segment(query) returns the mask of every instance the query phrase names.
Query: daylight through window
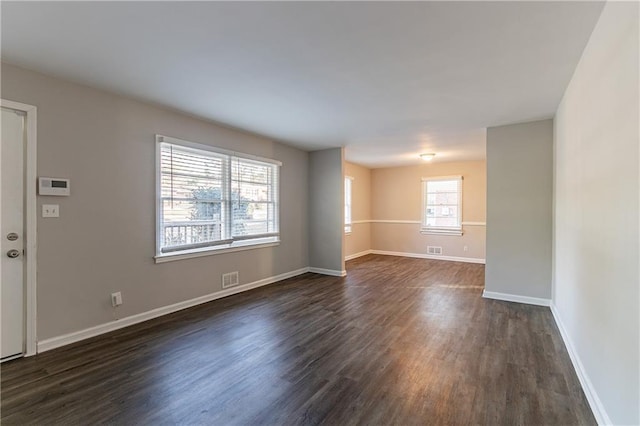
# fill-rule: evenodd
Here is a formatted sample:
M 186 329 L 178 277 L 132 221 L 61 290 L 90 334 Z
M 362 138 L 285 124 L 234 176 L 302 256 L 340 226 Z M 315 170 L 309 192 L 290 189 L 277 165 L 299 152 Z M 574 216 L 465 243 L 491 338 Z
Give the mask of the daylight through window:
M 158 255 L 239 247 L 279 241 L 279 217 L 278 191 L 279 162 L 253 157 L 159 136 L 158 141 L 159 168 L 158 233 Z
M 434 233 L 456 235 L 462 235 L 462 176 L 447 177 L 423 178 L 422 183 L 423 199 L 422 232 L 427 233 Z
M 352 189 L 353 177 L 346 176 L 344 183 L 344 189 L 345 205 L 344 209 L 345 213 L 345 233 L 351 233 L 352 229 Z

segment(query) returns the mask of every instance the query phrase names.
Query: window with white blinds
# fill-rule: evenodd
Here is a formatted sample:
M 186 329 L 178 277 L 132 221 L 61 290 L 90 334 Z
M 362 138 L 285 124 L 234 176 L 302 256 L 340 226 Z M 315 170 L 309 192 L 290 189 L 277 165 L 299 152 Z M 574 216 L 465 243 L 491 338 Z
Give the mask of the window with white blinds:
M 450 176 L 446 177 L 422 178 L 422 184 L 423 199 L 422 230 L 423 233 L 431 233 L 455 235 L 462 235 L 462 184 L 463 180 L 462 176 Z
M 157 255 L 160 256 L 229 248 L 236 248 L 259 244 L 279 242 L 279 196 L 278 192 L 279 162 L 231 152 L 162 136 L 157 136 L 158 164 L 158 216 Z
M 345 205 L 344 209 L 345 213 L 345 233 L 351 233 L 352 229 L 352 189 L 353 177 L 346 176 L 344 183 L 344 189 Z

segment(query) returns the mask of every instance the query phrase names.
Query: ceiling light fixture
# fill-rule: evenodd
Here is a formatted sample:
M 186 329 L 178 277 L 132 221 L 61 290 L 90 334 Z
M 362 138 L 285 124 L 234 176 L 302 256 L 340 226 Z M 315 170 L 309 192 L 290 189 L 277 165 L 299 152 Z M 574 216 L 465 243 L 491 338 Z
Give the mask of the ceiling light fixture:
M 430 161 L 434 158 L 436 154 L 434 153 L 426 153 L 420 155 L 420 158 L 425 161 Z

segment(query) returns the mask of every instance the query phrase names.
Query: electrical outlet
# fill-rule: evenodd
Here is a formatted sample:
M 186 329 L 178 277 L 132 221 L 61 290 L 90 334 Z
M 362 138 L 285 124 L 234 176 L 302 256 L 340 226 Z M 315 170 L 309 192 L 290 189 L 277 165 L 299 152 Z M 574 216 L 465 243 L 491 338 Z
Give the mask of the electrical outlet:
M 111 294 L 111 298 L 112 306 L 115 307 L 116 307 L 122 304 L 123 303 L 122 298 L 121 292 L 116 292 Z
M 463 248 L 463 251 L 466 252 L 468 251 L 468 246 L 465 245 Z

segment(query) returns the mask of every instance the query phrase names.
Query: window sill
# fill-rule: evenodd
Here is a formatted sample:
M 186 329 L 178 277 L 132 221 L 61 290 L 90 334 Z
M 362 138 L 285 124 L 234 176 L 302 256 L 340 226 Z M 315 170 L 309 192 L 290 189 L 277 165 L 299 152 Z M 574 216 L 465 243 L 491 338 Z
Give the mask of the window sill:
M 436 235 L 457 236 L 461 236 L 463 235 L 463 231 L 462 229 L 458 230 L 432 229 L 421 229 L 421 234 L 426 235 Z
M 180 260 L 207 256 L 256 249 L 278 246 L 281 242 L 279 240 L 269 239 L 267 241 L 259 242 L 251 241 L 235 242 L 229 245 L 214 247 L 209 247 L 180 251 L 156 255 L 154 258 L 156 264 Z

